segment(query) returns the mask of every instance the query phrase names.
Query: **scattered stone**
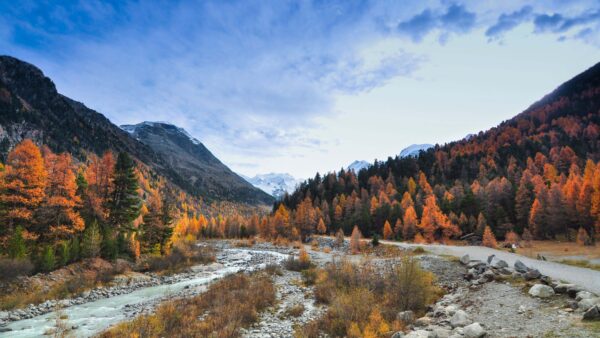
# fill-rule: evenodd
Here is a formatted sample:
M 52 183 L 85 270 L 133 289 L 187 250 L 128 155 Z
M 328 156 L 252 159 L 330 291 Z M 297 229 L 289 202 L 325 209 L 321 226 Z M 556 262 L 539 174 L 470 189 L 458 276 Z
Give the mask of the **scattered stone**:
M 595 320 L 600 320 L 600 309 L 598 305 L 596 305 L 589 309 L 584 313 L 583 318 L 585 320 L 592 320 L 597 321 Z
M 418 327 L 423 327 L 427 326 L 431 324 L 432 320 L 430 317 L 420 317 L 422 318 L 418 318 L 414 323 L 415 326 Z
M 584 311 L 586 311 L 591 308 L 595 306 L 600 304 L 600 298 L 585 298 L 587 299 L 583 299 L 577 303 L 577 308 L 581 309 Z
M 507 268 L 508 267 L 508 263 L 506 261 L 502 260 L 495 260 L 492 265 L 494 268 L 499 269 Z
M 537 279 L 541 276 L 541 273 L 536 269 L 531 269 L 527 271 L 524 276 L 526 280 L 530 280 Z
M 486 336 L 486 332 L 483 328 L 479 323 L 473 323 L 463 328 L 464 332 L 464 337 L 469 338 L 478 338 Z
M 577 293 L 575 299 L 578 301 L 580 301 L 584 299 L 595 298 L 596 298 L 596 295 L 590 292 L 586 291 L 581 291 Z
M 409 311 L 403 311 L 398 313 L 396 317 L 397 320 L 401 321 L 405 324 L 408 325 L 413 323 L 414 319 L 414 315 L 413 311 L 407 310 Z
M 454 313 L 450 320 L 450 323 L 453 328 L 458 327 L 463 327 L 471 323 L 470 319 L 468 315 L 465 311 L 461 310 L 459 310 Z
M 554 288 L 554 290 L 556 293 L 563 294 L 568 292 L 566 291 L 570 288 L 576 286 L 573 284 L 558 283 Z
M 397 331 L 399 332 L 395 332 L 391 337 L 392 338 L 404 338 L 404 333 L 401 331 Z
M 0 327 L 0 333 L 4 332 L 8 332 L 12 331 L 12 329 L 7 327 Z
M 425 330 L 415 330 L 417 331 L 412 331 L 403 337 L 405 338 L 429 338 L 430 334 L 430 332 Z
M 524 264 L 519 260 L 518 260 L 514 262 L 514 267 L 516 271 L 521 273 L 525 273 L 529 270 L 525 264 Z
M 488 256 L 487 261 L 488 264 L 491 264 L 495 256 L 495 254 L 491 254 L 493 255 Z
M 467 265 L 470 261 L 470 256 L 467 254 L 466 254 L 460 258 L 460 263 L 464 265 Z
M 550 286 L 542 284 L 536 284 L 530 288 L 529 293 L 531 296 L 541 298 L 547 298 L 552 296 L 555 294 L 554 290 Z
M 452 334 L 451 330 L 444 328 L 439 327 L 435 328 L 431 331 L 432 335 L 430 333 L 430 337 L 432 336 L 436 338 L 447 338 Z

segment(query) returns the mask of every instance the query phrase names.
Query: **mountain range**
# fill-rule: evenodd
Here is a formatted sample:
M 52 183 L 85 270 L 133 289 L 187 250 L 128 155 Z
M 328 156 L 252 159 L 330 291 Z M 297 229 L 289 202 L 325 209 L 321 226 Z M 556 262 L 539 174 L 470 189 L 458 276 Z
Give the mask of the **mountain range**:
M 266 192 L 277 199 L 281 198 L 287 193 L 294 191 L 297 185 L 300 181 L 291 175 L 287 173 L 270 173 L 266 174 L 259 174 L 252 177 L 241 176 L 254 186 Z
M 225 200 L 250 204 L 271 204 L 274 199 L 268 194 L 254 187 L 232 171 L 211 154 L 207 148 L 180 128 L 164 123 L 144 123 L 132 126 L 124 126 L 125 130 L 115 125 L 104 116 L 80 103 L 59 93 L 51 79 L 45 76 L 41 70 L 30 64 L 9 56 L 0 56 L 0 160 L 5 161 L 8 151 L 25 138 L 29 138 L 40 144 L 45 144 L 56 152 L 69 152 L 77 159 L 82 161 L 86 159 L 89 153 L 101 154 L 107 151 L 120 152 L 127 152 L 137 160 L 185 191 L 195 196 L 211 201 Z

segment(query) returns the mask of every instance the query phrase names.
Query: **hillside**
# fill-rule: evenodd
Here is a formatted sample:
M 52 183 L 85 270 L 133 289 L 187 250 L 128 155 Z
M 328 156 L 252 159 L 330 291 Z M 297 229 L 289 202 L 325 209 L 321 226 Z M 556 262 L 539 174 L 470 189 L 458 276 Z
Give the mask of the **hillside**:
M 256 188 L 235 173 L 214 156 L 201 142 L 191 136 L 183 129 L 168 123 L 158 122 L 144 122 L 134 125 L 125 125 L 120 127 L 136 139 L 149 147 L 167 161 L 168 165 L 188 180 L 195 193 L 200 195 L 205 194 L 220 199 L 226 200 L 250 202 L 270 203 L 274 200 L 270 195 Z
M 80 103 L 58 93 L 54 83 L 37 68 L 32 65 L 9 56 L 0 56 L 0 160 L 5 161 L 8 151 L 24 138 L 32 138 L 36 143 L 48 145 L 55 152 L 68 152 L 80 160 L 85 159 L 89 153 L 101 154 L 109 150 L 128 153 L 187 192 L 211 200 L 229 199 L 234 202 L 244 202 L 254 204 L 270 203 L 271 199 L 260 191 L 249 186 L 243 187 L 244 181 L 224 166 L 205 173 L 211 176 L 201 178 L 205 182 L 216 182 L 222 186 L 218 189 L 207 185 L 198 184 L 198 178 L 190 180 L 189 172 L 174 163 L 173 158 L 166 156 L 170 152 L 162 148 L 157 150 L 137 140 L 111 122 L 101 114 Z M 231 182 L 238 182 L 230 192 L 228 187 Z M 216 159 L 210 159 L 211 163 L 220 162 Z M 197 160 L 201 162 L 204 157 L 200 156 Z
M 305 182 L 282 203 L 294 210 L 309 196 L 314 207 L 321 211 L 330 232 L 342 228 L 348 233 L 355 224 L 359 224 L 364 234 L 382 233 L 386 222 L 390 224 L 396 238 L 423 236 L 428 241 L 445 240 L 474 232 L 481 237 L 486 226 L 490 227 L 493 234 L 502 238 L 509 232 L 542 239 L 563 236 L 573 240 L 578 230 L 582 238 L 599 233 L 594 224 L 600 224 L 600 170 L 596 164 L 600 159 L 600 63 L 566 82 L 518 115 L 489 130 L 456 142 L 436 146 L 415 157 L 397 157 L 377 162 L 356 175 L 352 172 L 340 172 L 316 177 Z

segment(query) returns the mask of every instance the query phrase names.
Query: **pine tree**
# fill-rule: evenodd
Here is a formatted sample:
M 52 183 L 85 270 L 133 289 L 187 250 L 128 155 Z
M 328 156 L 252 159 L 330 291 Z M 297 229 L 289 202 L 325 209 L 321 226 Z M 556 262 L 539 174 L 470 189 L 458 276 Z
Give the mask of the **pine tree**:
M 0 221 L 5 227 L 4 234 L 9 233 L 18 225 L 22 226 L 25 231 L 32 231 L 35 225 L 32 221 L 34 212 L 44 199 L 47 174 L 40 149 L 30 140 L 27 139 L 20 143 L 9 153 L 5 169 L 2 173 L 2 179 L 0 179 L 0 199 L 1 209 Z
M 46 245 L 44 249 L 42 255 L 39 267 L 41 271 L 46 272 L 48 272 L 53 271 L 56 265 L 56 260 L 54 250 L 50 245 Z
M 110 224 L 116 229 L 120 231 L 129 231 L 133 230 L 132 222 L 140 215 L 141 200 L 138 194 L 139 185 L 134 163 L 127 153 L 119 153 L 114 171 L 113 187 L 113 191 L 109 201 L 109 216 Z
M 26 248 L 25 241 L 23 237 L 23 229 L 21 226 L 17 226 L 9 240 L 8 247 L 8 256 L 13 259 L 22 259 L 26 258 L 27 254 Z
M 83 257 L 88 258 L 92 258 L 96 257 L 100 254 L 102 241 L 102 237 L 100 233 L 100 230 L 96 221 L 87 226 L 83 234 L 83 238 L 81 246 L 81 253 Z

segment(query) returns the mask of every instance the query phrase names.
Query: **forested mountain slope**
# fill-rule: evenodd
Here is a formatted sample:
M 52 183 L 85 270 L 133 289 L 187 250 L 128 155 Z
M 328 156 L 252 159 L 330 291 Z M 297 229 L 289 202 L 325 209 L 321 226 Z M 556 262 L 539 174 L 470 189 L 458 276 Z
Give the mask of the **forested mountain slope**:
M 600 169 L 597 163 L 600 159 L 600 63 L 559 87 L 515 117 L 491 129 L 464 140 L 436 146 L 417 157 L 389 158 L 363 170 L 356 175 L 352 172 L 331 173 L 308 180 L 281 203 L 292 209 L 306 209 L 308 200 L 323 218 L 330 232 L 342 228 L 348 233 L 356 223 L 365 235 L 382 234 L 386 225 L 397 238 L 442 241 L 472 232 L 481 235 L 488 225 L 497 236 L 504 237 L 507 232 L 514 231 L 519 235 L 547 238 L 566 235 L 572 239 L 578 229 L 582 238 L 593 235 L 600 223 Z

